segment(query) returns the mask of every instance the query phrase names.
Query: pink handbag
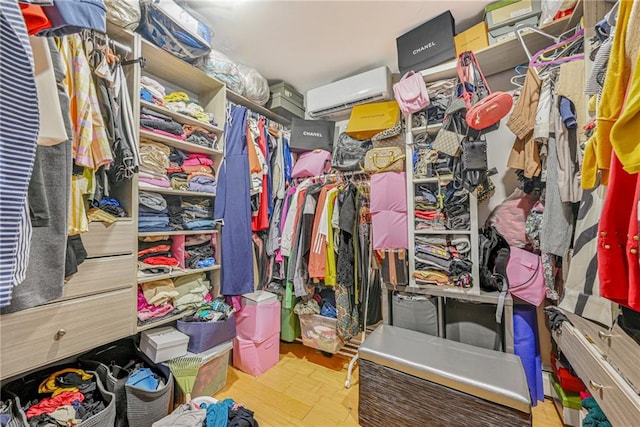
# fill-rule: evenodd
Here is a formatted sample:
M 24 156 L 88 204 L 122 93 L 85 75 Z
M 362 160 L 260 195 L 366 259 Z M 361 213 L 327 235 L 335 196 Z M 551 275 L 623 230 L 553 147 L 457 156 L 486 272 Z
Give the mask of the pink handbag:
M 546 296 L 546 291 L 542 261 L 540 256 L 516 247 L 510 247 L 510 254 L 506 269 L 509 285 L 509 291 L 512 295 L 521 299 L 535 306 L 539 306 L 544 300 Z
M 394 96 L 403 114 L 410 114 L 422 110 L 430 104 L 430 100 L 428 94 L 425 83 L 421 74 L 417 74 L 413 71 L 409 71 L 403 76 L 399 82 L 393 85 Z
M 293 178 L 305 178 L 319 176 L 328 173 L 331 168 L 331 153 L 327 151 L 319 149 L 306 152 L 300 154 L 293 168 L 292 175 Z

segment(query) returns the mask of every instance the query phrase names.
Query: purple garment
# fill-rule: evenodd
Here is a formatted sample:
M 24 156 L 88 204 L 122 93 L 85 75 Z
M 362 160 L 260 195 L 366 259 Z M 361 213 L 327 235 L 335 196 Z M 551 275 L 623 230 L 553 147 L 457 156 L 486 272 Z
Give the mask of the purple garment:
M 577 121 L 574 104 L 570 99 L 560 96 L 559 110 L 564 124 L 567 129 L 575 129 L 577 126 Z

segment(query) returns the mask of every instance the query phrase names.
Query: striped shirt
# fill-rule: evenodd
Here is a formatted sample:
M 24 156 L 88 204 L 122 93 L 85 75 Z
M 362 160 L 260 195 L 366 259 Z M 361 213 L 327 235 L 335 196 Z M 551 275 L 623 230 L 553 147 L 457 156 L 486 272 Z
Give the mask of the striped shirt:
M 28 186 L 34 163 L 39 125 L 39 115 L 32 54 L 25 25 L 17 2 L 10 0 L 0 0 L 0 82 L 0 308 L 10 304 L 12 290 L 24 277 L 28 260 L 28 252 L 30 236 L 30 225 L 26 201 Z

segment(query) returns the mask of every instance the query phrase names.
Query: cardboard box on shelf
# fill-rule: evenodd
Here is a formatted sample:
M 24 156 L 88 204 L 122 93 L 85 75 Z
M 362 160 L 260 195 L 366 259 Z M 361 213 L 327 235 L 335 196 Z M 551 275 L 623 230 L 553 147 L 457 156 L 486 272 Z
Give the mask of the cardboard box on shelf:
M 513 24 L 524 19 L 534 16 L 539 16 L 541 12 L 541 0 L 502 0 L 488 5 L 485 9 L 485 21 L 488 27 L 489 31 L 497 27 Z
M 458 56 L 463 52 L 468 51 L 473 51 L 475 52 L 489 46 L 487 27 L 485 22 L 481 22 L 455 36 L 454 41 L 456 52 Z

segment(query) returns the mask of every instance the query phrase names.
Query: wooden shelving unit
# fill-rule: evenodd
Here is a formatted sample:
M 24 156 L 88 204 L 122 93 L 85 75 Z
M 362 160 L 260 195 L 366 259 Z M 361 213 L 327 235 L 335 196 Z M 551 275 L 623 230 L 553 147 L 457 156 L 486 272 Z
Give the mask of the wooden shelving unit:
M 218 137 L 222 136 L 223 128 L 209 124 L 199 120 L 187 115 L 175 112 L 165 107 L 152 103 L 142 100 L 140 100 L 141 107 L 145 107 L 155 111 L 173 118 L 176 121 L 180 123 L 192 125 L 199 126 L 209 131 L 218 135 Z
M 140 139 L 146 139 L 183 150 L 190 153 L 197 153 L 212 156 L 219 158 L 223 155 L 223 151 L 219 150 L 216 150 L 174 138 L 162 135 L 146 130 L 140 129 Z
M 169 236 L 186 235 L 216 234 L 218 233 L 218 230 L 178 230 L 176 231 L 169 231 L 139 232 L 137 237 L 150 237 L 167 235 Z
M 193 310 L 188 310 L 172 316 L 165 318 L 159 319 L 158 321 L 154 322 L 147 323 L 141 326 L 136 326 L 136 331 L 137 333 L 141 332 L 161 326 L 169 324 L 181 319 L 187 316 L 194 314 L 196 312 Z

